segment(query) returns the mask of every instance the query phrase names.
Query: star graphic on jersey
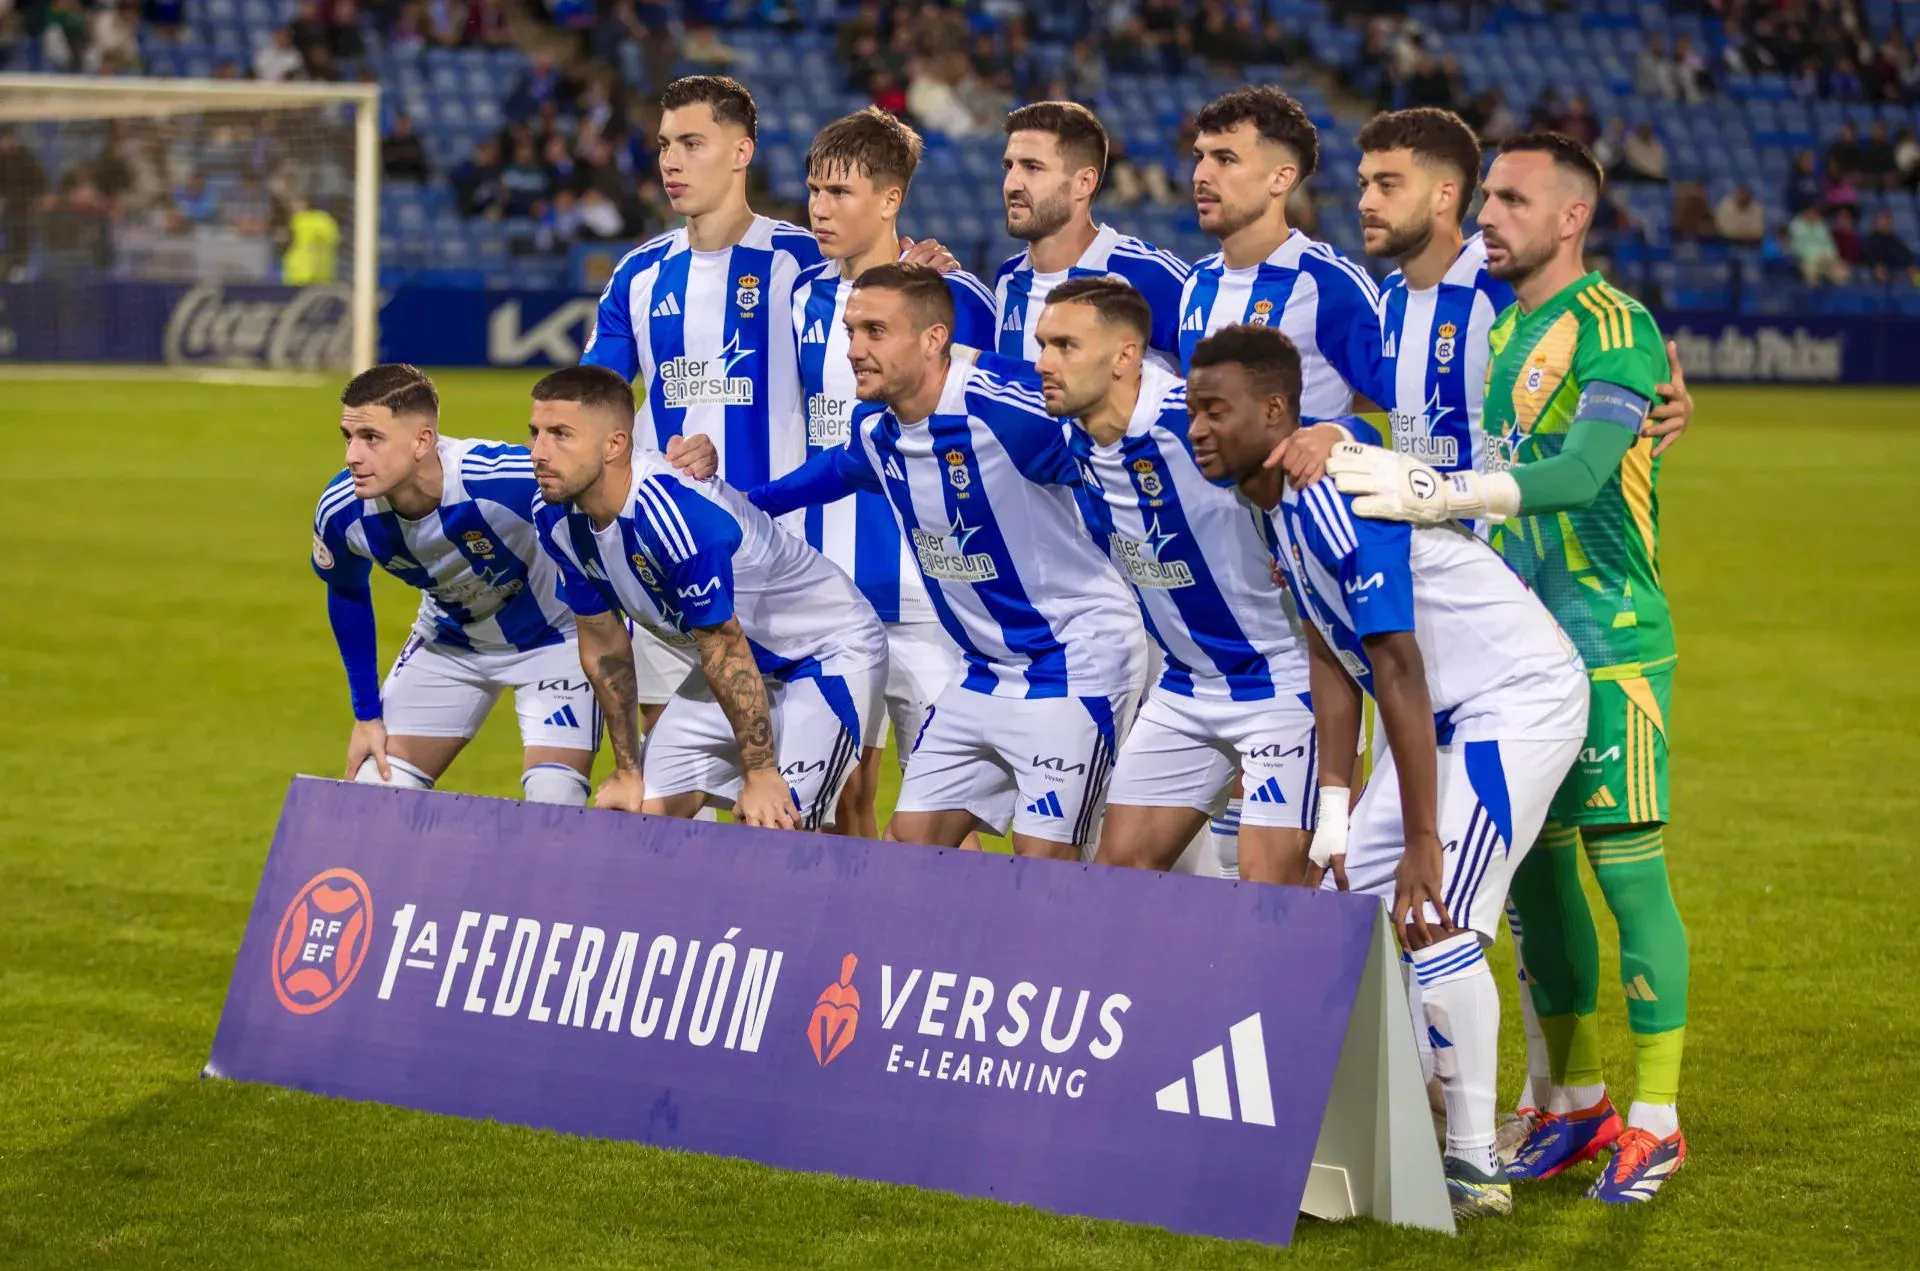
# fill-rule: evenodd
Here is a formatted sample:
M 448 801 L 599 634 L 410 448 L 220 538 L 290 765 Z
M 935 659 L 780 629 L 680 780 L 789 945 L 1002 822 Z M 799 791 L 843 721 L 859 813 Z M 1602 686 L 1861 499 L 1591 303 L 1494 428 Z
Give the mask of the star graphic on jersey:
M 1146 528 L 1146 537 L 1144 542 L 1157 562 L 1162 559 L 1166 545 L 1178 536 L 1176 532 L 1162 532 L 1159 516 L 1157 514 Z
M 1443 417 L 1452 412 L 1454 408 L 1440 405 L 1438 385 L 1436 386 L 1423 409 L 1426 429 L 1430 436 Z
M 753 355 L 754 350 L 739 348 L 740 335 L 737 330 L 717 356 L 721 377 L 729 376 L 734 366 L 744 359 Z
M 957 513 L 945 537 L 944 547 L 951 555 L 965 555 L 967 542 L 980 528 L 967 526 L 962 518 Z

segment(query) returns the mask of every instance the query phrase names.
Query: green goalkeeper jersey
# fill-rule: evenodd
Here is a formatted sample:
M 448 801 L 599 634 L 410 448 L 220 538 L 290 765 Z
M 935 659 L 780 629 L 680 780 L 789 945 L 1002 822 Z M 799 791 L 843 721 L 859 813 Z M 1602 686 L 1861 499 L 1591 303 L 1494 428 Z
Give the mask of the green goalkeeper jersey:
M 1657 460 L 1650 439 L 1638 439 L 1589 505 L 1576 510 L 1514 518 L 1492 528 L 1490 541 L 1554 614 L 1597 679 L 1626 679 L 1672 664 L 1675 649 L 1668 606 L 1659 581 Z M 1651 403 L 1669 370 L 1661 334 L 1647 310 L 1593 273 L 1568 286 L 1531 313 L 1512 304 L 1499 315 L 1490 333 L 1491 352 L 1483 414 L 1489 466 L 1496 471 L 1536 462 L 1560 453 L 1589 385 L 1611 384 Z

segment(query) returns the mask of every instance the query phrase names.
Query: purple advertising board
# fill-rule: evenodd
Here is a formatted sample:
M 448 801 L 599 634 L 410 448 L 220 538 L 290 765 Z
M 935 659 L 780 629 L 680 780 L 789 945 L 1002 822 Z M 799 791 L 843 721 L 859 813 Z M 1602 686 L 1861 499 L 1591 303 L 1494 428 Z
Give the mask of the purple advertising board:
M 1291 1237 L 1380 915 L 1373 898 L 298 778 L 291 787 L 245 934 L 206 1073 L 439 1112 L 752 1159 L 771 1165 L 907 1184 L 1203 1234 L 1285 1244 Z

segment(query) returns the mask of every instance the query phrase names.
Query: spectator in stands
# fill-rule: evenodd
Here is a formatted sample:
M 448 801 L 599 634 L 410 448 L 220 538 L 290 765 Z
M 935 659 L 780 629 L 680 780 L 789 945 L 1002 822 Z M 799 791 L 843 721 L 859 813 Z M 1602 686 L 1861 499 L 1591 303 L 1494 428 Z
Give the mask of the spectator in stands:
M 457 47 L 464 35 L 464 9 L 457 7 L 455 0 L 425 0 L 426 32 L 428 42 L 437 47 Z
M 1625 142 L 1620 172 L 1623 180 L 1665 184 L 1668 180 L 1669 162 L 1666 148 L 1649 123 L 1642 121 L 1629 136 Z
M 185 21 L 185 0 L 144 0 L 142 7 L 143 18 L 148 26 L 176 37 Z
M 1472 125 L 1483 144 L 1496 147 L 1502 142 L 1519 131 L 1518 118 L 1507 102 L 1503 91 L 1497 87 L 1486 90 L 1470 105 L 1468 122 Z
M 1577 93 L 1569 102 L 1562 124 L 1563 133 L 1590 148 L 1596 144 L 1599 134 L 1599 123 L 1593 113 L 1591 102 L 1585 93 Z
M 1434 107 L 1450 110 L 1454 109 L 1462 98 L 1459 84 L 1443 65 L 1429 54 L 1422 51 L 1416 60 L 1412 74 L 1406 80 L 1405 103 L 1407 107 Z
M 425 7 L 421 0 L 409 0 L 398 11 L 391 29 L 386 38 L 389 48 L 395 51 L 417 52 L 427 46 L 430 32 L 430 26 Z
M 1144 0 L 1140 13 L 1144 49 L 1150 58 L 1158 63 L 1157 69 L 1166 74 L 1175 75 L 1184 73 L 1191 43 L 1191 33 L 1183 14 L 1182 0 Z
M 1801 278 L 1799 266 L 1792 249 L 1790 231 L 1790 226 L 1781 227 L 1767 237 L 1761 244 L 1761 260 L 1763 275 L 1768 281 L 1791 281 Z
M 615 203 L 599 188 L 590 186 L 579 195 L 578 207 L 580 238 L 590 241 L 602 241 L 620 239 L 626 236 L 624 218 Z
M 1876 120 L 1870 125 L 1867 137 L 1860 147 L 1859 172 L 1864 186 L 1871 190 L 1892 189 L 1898 184 L 1898 164 L 1894 151 L 1894 146 L 1884 121 Z
M 335 0 L 328 25 L 327 47 L 335 63 L 357 61 L 365 56 L 366 49 L 356 0 Z
M 1698 181 L 1683 181 L 1676 186 L 1671 215 L 1671 234 L 1675 240 L 1696 242 L 1711 241 L 1719 236 L 1713 208 L 1704 187 Z
M 507 97 L 504 109 L 507 118 L 517 121 L 526 121 L 541 113 L 541 108 L 549 102 L 561 107 L 570 103 L 579 91 L 579 82 L 557 66 L 551 53 L 537 49 L 530 58 L 528 67 Z
M 1808 206 L 1794 217 L 1789 227 L 1790 252 L 1797 263 L 1804 281 L 1810 286 L 1825 282 L 1844 284 L 1850 275 L 1847 264 L 1840 258 L 1833 238 L 1817 206 Z
M 1743 184 L 1736 187 L 1721 199 L 1714 212 L 1714 220 L 1720 236 L 1735 244 L 1750 246 L 1761 244 L 1766 235 L 1766 219 L 1764 206 L 1755 196 L 1751 188 Z
M 899 77 L 890 69 L 882 69 L 875 74 L 872 92 L 872 101 L 875 106 L 897 117 L 905 118 L 908 113 L 906 88 Z
M 925 130 L 953 137 L 969 136 L 982 131 L 983 125 L 970 114 L 959 93 L 958 86 L 966 72 L 965 56 L 957 53 L 948 56 L 920 58 L 910 65 L 906 96 L 907 111 Z
M 500 0 L 473 0 L 468 4 L 463 30 L 463 42 L 467 47 L 496 48 L 508 48 L 514 45 L 513 34 L 506 11 Z
M 1557 86 L 1549 85 L 1536 97 L 1529 119 L 1529 131 L 1559 132 L 1565 124 L 1566 108 Z
M 582 172 L 565 138 L 556 134 L 547 137 L 542 153 L 542 158 L 548 171 L 550 188 L 554 190 L 573 189 Z
M 288 28 L 281 28 L 272 32 L 268 40 L 259 47 L 253 63 L 254 74 L 257 79 L 268 83 L 288 82 L 303 78 L 305 73 L 304 59 L 294 45 L 292 31 Z
M 1824 206 L 1829 212 L 1842 208 L 1858 209 L 1860 202 L 1859 189 L 1851 174 L 1842 173 L 1838 174 L 1829 173 L 1825 186 Z
M 1068 64 L 1068 92 L 1072 99 L 1085 103 L 1098 101 L 1104 97 L 1108 84 L 1108 66 L 1097 45 L 1091 40 L 1083 39 L 1072 46 Z
M 180 217 L 191 226 L 211 225 L 218 215 L 218 206 L 208 187 L 205 175 L 197 170 L 189 175 L 184 183 L 174 191 L 173 207 Z
M 1851 208 L 1841 208 L 1833 214 L 1829 230 L 1836 252 L 1850 267 L 1861 264 L 1863 244 L 1857 229 L 1857 215 Z
M 547 167 L 541 160 L 532 138 L 524 136 L 516 140 L 511 157 L 500 173 L 500 181 L 504 202 L 504 216 L 518 218 L 535 216 L 538 205 L 544 204 L 553 194 L 553 183 Z
M 415 131 L 411 116 L 402 112 L 395 117 L 393 128 L 381 141 L 381 158 L 384 175 L 390 180 L 424 183 L 431 178 L 431 171 L 423 143 Z
M 0 280 L 12 280 L 25 266 L 34 243 L 39 222 L 42 198 L 47 186 L 46 173 L 38 158 L 30 148 L 23 144 L 15 128 L 0 125 Z
M 132 190 L 135 181 L 132 164 L 127 156 L 123 123 L 116 120 L 109 123 L 107 136 L 100 153 L 93 162 L 90 175 L 94 185 L 109 202 L 120 200 Z
M 1901 100 L 1911 104 L 1920 99 L 1920 35 L 1916 35 L 1908 48 L 1900 79 Z
M 85 59 L 86 68 L 93 73 L 112 72 L 138 73 L 141 67 L 139 36 L 141 20 L 137 0 L 121 0 L 118 4 L 96 9 L 92 15 Z
M 1201 0 L 1189 27 L 1189 43 L 1194 53 L 1205 60 L 1223 66 L 1230 66 L 1243 61 L 1248 50 L 1241 44 L 1232 26 L 1225 4 L 1220 0 Z
M 315 64 L 315 56 L 319 51 L 328 48 L 329 40 L 327 27 L 321 19 L 315 0 L 300 0 L 288 28 L 293 46 L 300 54 L 310 74 Z
M 61 194 L 49 209 L 45 224 L 44 244 L 47 254 L 47 273 L 54 277 L 69 277 L 109 269 L 112 263 L 112 237 L 108 202 L 93 184 L 84 170 L 76 170 L 65 177 Z
M 503 203 L 499 143 L 488 137 L 476 143 L 469 158 L 456 168 L 452 176 L 457 200 L 463 214 L 469 217 L 486 216 L 496 218 L 501 214 Z
M 1817 59 L 1809 57 L 1799 62 L 1798 68 L 1789 79 L 1789 90 L 1794 98 L 1801 101 L 1813 101 L 1820 97 L 1824 88 L 1820 65 Z
M 82 70 L 87 51 L 88 35 L 87 17 L 78 0 L 54 0 L 42 17 L 41 51 L 48 68 L 57 72 L 76 73 Z
M 1844 57 L 1839 59 L 1825 78 L 1823 85 L 1824 95 L 1828 98 L 1841 101 L 1860 101 L 1866 99 L 1865 86 L 1854 61 Z
M 1652 100 L 1672 100 L 1679 95 L 1675 64 L 1668 56 L 1663 35 L 1658 32 L 1649 32 L 1635 64 L 1635 91 L 1638 96 Z
M 1915 251 L 1894 232 L 1892 214 L 1882 211 L 1877 213 L 1861 250 L 1861 265 L 1870 270 L 1877 281 L 1890 281 L 1897 277 L 1912 275 L 1915 264 Z
M 1689 34 L 1681 33 L 1675 38 L 1672 65 L 1672 77 L 1676 93 L 1684 101 L 1691 103 L 1703 101 L 1714 85 L 1704 57 L 1698 50 Z
M 1796 215 L 1807 206 L 1822 207 L 1825 201 L 1825 187 L 1818 173 L 1814 153 L 1809 150 L 1801 150 L 1795 154 L 1785 193 L 1785 202 L 1790 215 Z
M 1835 138 L 1828 146 L 1822 167 L 1829 182 L 1845 178 L 1856 178 L 1862 171 L 1864 152 L 1857 128 L 1852 121 L 1842 123 Z
M 224 200 L 221 211 L 222 221 L 236 232 L 247 237 L 261 238 L 267 235 L 272 218 L 272 202 L 257 172 L 248 172 L 242 175 L 238 187 Z
M 1610 180 L 1620 179 L 1619 169 L 1624 157 L 1628 134 L 1625 120 L 1617 115 L 1609 118 L 1605 127 L 1595 140 L 1592 147 L 1596 158 Z

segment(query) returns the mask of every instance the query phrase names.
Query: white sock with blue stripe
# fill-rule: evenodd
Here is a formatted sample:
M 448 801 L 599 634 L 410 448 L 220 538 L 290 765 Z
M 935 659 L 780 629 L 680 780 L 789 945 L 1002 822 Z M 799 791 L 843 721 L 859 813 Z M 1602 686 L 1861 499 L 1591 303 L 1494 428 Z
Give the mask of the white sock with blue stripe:
M 1435 1072 L 1442 1084 L 1447 1111 L 1447 1155 L 1463 1160 L 1486 1174 L 1496 1171 L 1495 1153 L 1499 1010 L 1499 992 L 1476 933 L 1468 931 L 1417 951 L 1412 956 L 1435 1059 Z
M 357 783 L 366 783 L 406 789 L 433 790 L 435 780 L 423 770 L 389 753 L 387 760 L 390 777 L 384 780 L 380 776 L 377 761 L 371 757 L 364 760 L 354 779 Z
M 1524 964 L 1523 929 L 1517 912 L 1509 900 L 1504 909 L 1514 943 L 1519 999 L 1526 1043 L 1528 1077 L 1521 1090 L 1515 1109 L 1528 1106 L 1545 1111 L 1551 1096 L 1552 1083 L 1548 1047 L 1532 1000 L 1530 983 Z
M 1212 840 L 1215 869 L 1220 878 L 1237 880 L 1240 876 L 1239 861 L 1239 835 L 1243 800 L 1239 798 L 1229 799 L 1224 813 L 1211 819 L 1208 832 Z
M 521 783 L 526 801 L 581 807 L 587 806 L 591 790 L 588 780 L 568 765 L 555 763 L 536 764 L 522 773 Z

